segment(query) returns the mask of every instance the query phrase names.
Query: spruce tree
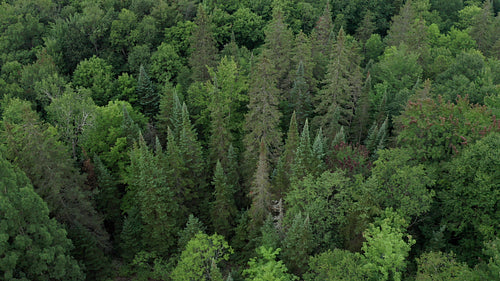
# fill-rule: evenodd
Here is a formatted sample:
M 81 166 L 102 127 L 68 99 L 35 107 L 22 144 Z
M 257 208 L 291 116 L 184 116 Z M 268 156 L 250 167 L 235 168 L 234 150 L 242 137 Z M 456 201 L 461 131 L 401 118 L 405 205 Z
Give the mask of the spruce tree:
M 197 14 L 195 20 L 195 27 L 190 38 L 190 49 L 191 51 L 189 59 L 189 64 L 191 68 L 192 76 L 193 80 L 201 82 L 207 81 L 210 77 L 207 67 L 211 67 L 215 66 L 217 51 L 216 42 L 213 37 L 212 24 L 210 15 L 208 15 L 203 4 L 198 5 Z
M 333 56 L 328 67 L 328 72 L 324 81 L 325 85 L 317 97 L 318 104 L 316 111 L 318 114 L 316 122 L 323 127 L 328 138 L 333 138 L 335 134 L 341 125 L 350 126 L 353 118 L 355 103 L 360 95 L 362 82 L 361 81 L 361 73 L 359 65 L 359 57 L 354 45 L 347 42 L 343 29 L 341 28 L 338 34 L 336 43 L 334 45 Z
M 212 222 L 215 232 L 221 234 L 227 238 L 231 236 L 235 222 L 235 216 L 237 211 L 234 200 L 234 187 L 230 184 L 228 184 L 226 175 L 220 161 L 217 161 L 214 175 L 212 183 L 214 187 L 214 200 L 211 205 L 211 216 Z
M 264 141 L 262 138 L 260 145 L 259 159 L 257 164 L 257 168 L 254 174 L 252 183 L 250 187 L 250 193 L 249 195 L 252 200 L 252 204 L 250 208 L 250 216 L 251 220 L 250 231 L 257 231 L 263 224 L 269 212 L 271 201 L 269 174 L 270 170 L 267 149 Z
M 245 119 L 245 128 L 247 133 L 243 140 L 246 149 L 245 154 L 245 160 L 248 168 L 246 170 L 252 174 L 257 164 L 257 158 L 259 154 L 260 146 L 261 142 L 265 145 L 266 157 L 271 163 L 275 163 L 281 144 L 281 132 L 279 129 L 279 122 L 281 115 L 277 107 L 279 90 L 276 87 L 276 81 L 273 77 L 274 69 L 273 65 L 266 51 L 265 50 L 260 59 L 253 72 L 249 93 L 250 98 L 248 108 L 249 110 Z
M 323 13 L 319 18 L 315 27 L 311 35 L 312 49 L 312 56 L 314 60 L 314 67 L 313 71 L 314 77 L 317 81 L 323 81 L 326 73 L 328 61 L 330 58 L 332 51 L 332 46 L 335 38 L 334 35 L 332 16 L 329 3 L 331 1 L 326 1 L 325 9 L 324 9 Z
M 276 171 L 276 175 L 274 179 L 274 189 L 279 198 L 282 194 L 286 193 L 290 185 L 290 178 L 292 174 L 292 167 L 295 161 L 296 156 L 296 152 L 298 145 L 299 141 L 299 137 L 295 112 L 293 112 L 290 122 L 287 138 L 285 143 L 284 150 L 280 157 L 277 167 Z
M 293 174 L 292 179 L 294 181 L 299 181 L 313 170 L 314 161 L 314 157 L 312 149 L 308 121 L 307 118 L 303 129 L 301 135 L 298 147 L 297 146 L 296 157 L 294 163 L 292 167 Z
M 290 88 L 289 73 L 291 69 L 291 57 L 294 37 L 292 31 L 285 22 L 283 12 L 281 8 L 276 5 L 273 10 L 273 17 L 265 29 L 265 43 L 263 47 L 269 53 L 269 59 L 275 66 L 272 74 L 276 81 L 276 86 L 280 91 L 280 95 L 286 95 Z
M 284 108 L 285 112 L 284 117 L 290 116 L 292 111 L 296 113 L 297 122 L 299 126 L 303 126 L 306 119 L 312 116 L 313 111 L 312 96 L 309 85 L 307 83 L 305 77 L 304 69 L 304 65 L 302 61 L 300 61 L 297 67 L 296 75 L 294 80 L 292 89 L 291 89 L 287 107 Z
M 299 276 L 306 272 L 307 269 L 308 259 L 314 248 L 315 243 L 308 215 L 304 216 L 300 211 L 294 218 L 292 223 L 286 234 L 286 236 L 283 242 L 283 250 L 282 254 L 284 262 L 292 273 Z
M 141 112 L 152 121 L 158 112 L 159 105 L 160 101 L 160 97 L 154 88 L 153 84 L 150 79 L 145 70 L 143 65 L 141 64 L 139 72 L 138 80 L 136 88 L 136 93 L 139 100 L 139 104 L 141 108 Z

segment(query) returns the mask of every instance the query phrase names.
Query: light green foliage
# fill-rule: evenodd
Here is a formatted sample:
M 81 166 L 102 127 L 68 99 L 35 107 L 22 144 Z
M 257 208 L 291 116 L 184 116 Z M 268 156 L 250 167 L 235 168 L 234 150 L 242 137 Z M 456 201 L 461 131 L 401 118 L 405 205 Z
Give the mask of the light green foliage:
M 232 15 L 233 19 L 232 26 L 233 31 L 235 34 L 235 38 L 239 45 L 245 46 L 249 49 L 252 49 L 258 45 L 263 41 L 264 37 L 263 27 L 264 25 L 264 21 L 261 16 L 251 11 L 249 8 L 241 7 Z
M 476 269 L 478 272 L 480 277 L 484 280 L 499 280 L 500 276 L 499 277 L 500 267 L 500 240 L 498 237 L 489 241 L 484 243 L 484 247 L 483 252 L 489 258 L 487 263 L 480 264 Z
M 217 265 L 223 261 L 227 261 L 233 252 L 232 248 L 228 244 L 221 235 L 215 234 L 211 236 L 203 233 L 197 233 L 188 243 L 182 253 L 179 262 L 171 274 L 172 281 L 198 280 L 202 281 L 207 280 L 218 280 L 214 277 L 221 277 L 220 270 Z
M 322 247 L 327 247 L 332 244 L 335 237 L 333 227 L 337 219 L 335 213 L 334 202 L 332 195 L 335 191 L 344 189 L 348 184 L 348 178 L 341 172 L 332 173 L 327 171 L 317 178 L 311 175 L 305 176 L 303 180 L 293 183 L 285 198 L 286 207 L 287 211 L 285 220 L 291 223 L 300 212 L 308 215 L 314 236 L 314 241 Z
M 93 126 L 88 129 L 85 133 L 84 140 L 81 146 L 87 151 L 88 155 L 98 155 L 111 173 L 121 176 L 125 173 L 125 168 L 129 161 L 129 157 L 126 152 L 129 148 L 128 145 L 133 143 L 128 140 L 133 140 L 137 137 L 139 132 L 135 131 L 133 136 L 126 133 L 127 130 L 134 131 L 123 124 L 137 125 L 141 129 L 146 123 L 144 116 L 133 109 L 129 103 L 122 101 L 112 101 L 106 106 L 96 108 L 96 117 Z M 125 117 L 124 107 L 131 119 L 127 121 Z
M 110 38 L 109 38 L 111 45 L 119 51 L 123 56 L 127 55 L 134 42 L 131 38 L 131 33 L 137 25 L 137 16 L 134 12 L 127 9 L 123 8 L 118 15 L 118 18 L 112 21 L 110 29 Z
M 383 209 L 391 207 L 398 211 L 405 219 L 410 220 L 413 216 L 418 216 L 426 212 L 430 209 L 435 193 L 430 189 L 435 183 L 433 172 L 428 170 L 426 166 L 417 163 L 410 150 L 400 149 L 392 149 L 388 150 L 378 150 L 378 160 L 374 162 L 374 168 L 372 168 L 372 173 L 365 186 L 368 190 L 368 193 L 375 197 L 375 202 Z
M 243 273 L 246 277 L 245 280 L 250 281 L 265 281 L 269 280 L 282 281 L 289 281 L 298 280 L 298 278 L 291 274 L 287 273 L 288 270 L 282 261 L 276 261 L 276 256 L 279 254 L 280 250 L 279 248 L 275 250 L 271 248 L 266 248 L 262 246 L 256 250 L 259 257 L 255 257 L 250 259 L 248 263 L 249 268 L 244 270 Z
M 151 59 L 151 71 L 152 77 L 156 79 L 157 82 L 163 84 L 175 80 L 181 70 L 183 66 L 182 61 L 175 48 L 174 45 L 167 43 L 163 42 L 159 47 L 158 45 L 157 51 L 152 54 Z
M 313 154 L 308 122 L 306 118 L 305 124 L 302 131 L 296 153 L 294 161 L 292 165 L 292 173 L 291 177 L 292 181 L 296 181 L 300 180 L 307 175 L 316 171 L 313 170 L 316 158 Z
M 309 281 L 351 281 L 366 280 L 368 279 L 364 270 L 363 266 L 365 263 L 365 258 L 359 253 L 353 253 L 346 250 L 334 249 L 333 251 L 329 250 L 320 254 L 314 256 L 310 258 L 309 263 L 310 270 L 304 276 L 304 280 Z
M 386 116 L 397 116 L 404 107 L 415 85 L 421 78 L 423 72 L 422 68 L 418 63 L 418 54 L 411 52 L 404 44 L 397 47 L 388 47 L 380 59 L 379 63 L 375 65 L 373 70 L 374 76 L 374 88 L 371 94 L 372 108 L 378 115 L 379 120 Z
M 455 61 L 452 62 L 447 70 L 436 77 L 436 82 L 435 92 L 442 95 L 445 100 L 454 101 L 459 95 L 468 97 L 472 103 L 477 103 L 482 104 L 485 96 L 492 95 L 500 93 L 500 89 L 495 85 L 491 71 L 486 64 L 484 56 L 480 52 L 473 50 L 475 51 L 463 52 L 456 57 Z
M 363 244 L 362 249 L 366 258 L 366 264 L 362 267 L 367 271 L 370 276 L 379 280 L 392 280 L 399 281 L 402 277 L 402 272 L 406 267 L 406 259 L 411 247 L 416 241 L 409 235 L 405 235 L 408 224 L 401 216 L 389 208 L 385 210 L 384 214 L 379 218 L 365 231 L 364 236 L 366 240 Z
M 73 74 L 73 82 L 76 87 L 82 87 L 90 89 L 92 92 L 92 97 L 95 103 L 100 106 L 107 104 L 111 97 L 111 85 L 113 81 L 112 66 L 110 65 L 104 60 L 95 56 L 91 58 L 81 61 L 76 68 L 75 72 Z
M 136 92 L 137 80 L 133 76 L 126 73 L 121 73 L 115 81 L 113 86 L 114 90 L 113 96 L 118 100 L 126 101 L 136 107 L 138 107 L 138 97 Z
M 473 274 L 466 264 L 458 262 L 455 259 L 453 253 L 431 252 L 422 254 L 417 260 L 418 266 L 418 271 L 416 277 L 416 281 L 444 281 L 453 280 L 460 281 L 473 280 Z
M 73 158 L 77 159 L 77 149 L 86 130 L 94 124 L 95 114 L 96 107 L 88 90 L 82 89 L 75 91 L 68 86 L 66 90 L 61 97 L 53 99 L 51 104 L 47 108 L 48 118 L 58 129 L 65 143 L 72 147 L 72 154 Z
M 78 264 L 70 255 L 70 251 L 73 247 L 72 242 L 66 236 L 66 232 L 60 224 L 54 219 L 49 217 L 49 210 L 46 204 L 39 195 L 35 193 L 27 177 L 20 171 L 3 158 L 0 153 L 0 218 L 1 222 L 0 229 L 0 278 L 4 280 L 22 281 L 53 280 L 84 280 L 85 276 Z
M 372 34 L 366 42 L 365 41 L 364 50 L 365 60 L 367 61 L 371 60 L 376 61 L 378 61 L 379 56 L 383 53 L 384 49 L 384 45 L 382 41 L 381 36 L 378 34 Z

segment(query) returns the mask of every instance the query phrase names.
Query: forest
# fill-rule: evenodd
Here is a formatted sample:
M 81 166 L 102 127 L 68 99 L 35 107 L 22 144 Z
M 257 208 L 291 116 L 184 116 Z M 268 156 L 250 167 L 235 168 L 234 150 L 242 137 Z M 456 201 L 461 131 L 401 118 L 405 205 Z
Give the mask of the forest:
M 403 280 L 500 280 L 500 119 L 500 0 L 14 0 L 0 0 L 0 281 L 96 280 L 101 281 L 150 280 L 182 281 Z

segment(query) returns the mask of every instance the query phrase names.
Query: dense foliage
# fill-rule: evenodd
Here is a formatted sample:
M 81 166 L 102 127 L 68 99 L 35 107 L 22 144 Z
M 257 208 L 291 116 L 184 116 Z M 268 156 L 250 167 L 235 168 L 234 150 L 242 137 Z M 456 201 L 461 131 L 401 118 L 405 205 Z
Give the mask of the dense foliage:
M 500 280 L 500 43 L 500 0 L 241 0 L 97 0 L 75 1 L 45 0 L 0 0 L 0 280 L 14 280 Z

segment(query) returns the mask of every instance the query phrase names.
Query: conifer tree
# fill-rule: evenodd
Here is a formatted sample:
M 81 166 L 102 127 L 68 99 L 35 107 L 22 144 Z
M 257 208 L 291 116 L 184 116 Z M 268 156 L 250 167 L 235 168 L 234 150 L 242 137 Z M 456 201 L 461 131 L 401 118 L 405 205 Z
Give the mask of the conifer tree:
M 202 151 L 202 147 L 197 138 L 197 134 L 195 129 L 191 122 L 188 110 L 186 104 L 183 102 L 182 109 L 182 125 L 178 142 L 178 144 L 183 162 L 183 167 L 176 167 L 182 169 L 181 177 L 183 178 L 183 184 L 185 189 L 184 196 L 186 206 L 193 211 L 201 211 L 209 206 L 200 206 L 200 203 L 204 204 L 209 202 L 198 202 L 197 198 L 203 198 L 208 201 L 209 195 L 207 194 L 205 179 L 205 162 Z
M 355 111 L 353 119 L 353 123 L 351 127 L 350 134 L 353 140 L 357 143 L 361 143 L 361 140 L 365 138 L 367 133 L 369 123 L 370 115 L 370 98 L 369 94 L 371 89 L 371 76 L 372 75 L 368 74 L 365 80 L 361 94 L 356 105 Z
M 285 112 L 284 116 L 285 118 L 291 114 L 290 112 L 295 112 L 297 120 L 298 126 L 303 126 L 306 119 L 310 117 L 313 112 L 312 95 L 308 83 L 306 82 L 304 70 L 304 64 L 301 60 L 297 67 L 296 75 L 294 80 L 292 90 L 291 88 L 288 104 L 285 108 Z
M 160 101 L 160 97 L 154 88 L 153 84 L 150 79 L 145 70 L 143 65 L 141 64 L 139 72 L 138 80 L 136 88 L 136 94 L 137 94 L 142 111 L 146 117 L 147 116 L 151 121 L 155 117 L 158 112 L 159 105 Z
M 293 42 L 294 38 L 291 30 L 285 22 L 283 12 L 279 6 L 275 6 L 273 9 L 273 18 L 269 23 L 265 30 L 265 42 L 264 47 L 267 51 L 269 55 L 269 60 L 273 63 L 275 67 L 272 74 L 276 81 L 276 86 L 280 91 L 280 95 L 286 95 L 290 88 L 289 73 L 291 69 L 291 58 Z
M 341 125 L 350 126 L 353 117 L 355 104 L 361 92 L 361 73 L 359 65 L 359 58 L 354 45 L 349 44 L 346 40 L 342 27 L 338 34 L 336 43 L 334 45 L 333 56 L 328 68 L 328 72 L 324 81 L 325 85 L 317 97 L 319 103 L 316 109 L 318 116 L 316 117 L 317 121 L 324 129 L 327 137 L 332 138 L 335 134 Z
M 289 189 L 290 183 L 290 178 L 292 174 L 292 167 L 294 164 L 296 156 L 296 152 L 299 142 L 299 137 L 295 112 L 293 112 L 290 121 L 290 123 L 286 141 L 285 143 L 284 150 L 280 157 L 277 167 L 276 175 L 274 179 L 274 187 L 275 191 L 279 197 Z
M 190 45 L 191 53 L 189 59 L 189 64 L 191 68 L 193 81 L 206 82 L 210 77 L 207 67 L 211 67 L 215 66 L 217 51 L 216 42 L 213 37 L 211 17 L 205 9 L 203 4 L 198 5 L 197 15 L 194 22 L 196 24 L 190 39 Z
M 314 248 L 315 244 L 311 226 L 308 215 L 304 216 L 300 211 L 294 218 L 292 223 L 286 234 L 286 236 L 283 242 L 283 251 L 282 253 L 283 259 L 290 271 L 296 275 L 301 275 L 307 271 L 308 259 Z
M 311 172 L 314 164 L 314 159 L 311 142 L 308 122 L 307 118 L 304 127 L 302 131 L 299 144 L 297 148 L 295 161 L 292 167 L 293 173 L 292 180 L 296 181 L 300 180 L 305 176 Z
M 250 209 L 251 225 L 250 231 L 251 230 L 257 231 L 262 225 L 269 213 L 269 209 L 271 202 L 271 198 L 269 176 L 269 163 L 267 150 L 263 138 L 260 144 L 259 160 L 257 164 L 257 168 L 254 174 L 252 183 L 250 187 L 250 196 L 252 200 L 252 204 Z
M 228 184 L 226 175 L 220 161 L 217 161 L 212 184 L 214 185 L 214 200 L 211 205 L 211 216 L 213 225 L 216 232 L 228 238 L 231 236 L 233 230 L 235 217 L 237 210 L 234 201 L 234 187 L 230 184 Z
M 313 71 L 314 77 L 317 81 L 323 81 L 326 73 L 328 61 L 330 58 L 332 51 L 332 46 L 335 38 L 334 34 L 332 18 L 329 1 L 326 1 L 325 9 L 324 9 L 323 13 L 319 18 L 317 23 L 311 35 L 312 49 L 312 56 L 314 60 L 314 67 Z
M 324 161 L 326 154 L 326 146 L 327 148 L 325 137 L 324 139 L 322 128 L 320 127 L 314 140 L 312 149 L 314 157 L 314 163 L 312 167 L 313 171 L 313 174 L 318 175 L 320 175 L 325 169 Z
M 260 59 L 253 72 L 249 93 L 249 99 L 248 112 L 245 119 L 245 128 L 247 133 L 243 141 L 246 149 L 245 154 L 245 160 L 248 167 L 246 170 L 252 174 L 256 166 L 260 148 L 260 143 L 264 143 L 266 154 L 266 159 L 272 163 L 275 163 L 281 143 L 281 133 L 279 129 L 279 122 L 281 115 L 277 107 L 278 103 L 278 95 L 279 91 L 276 87 L 276 81 L 273 77 L 274 70 L 273 65 L 266 51 L 265 50 Z
M 205 227 L 201 221 L 196 217 L 194 215 L 190 214 L 188 218 L 187 222 L 184 228 L 179 232 L 178 247 L 179 250 L 183 250 L 191 239 L 195 237 L 197 233 L 205 233 Z
M 179 126 L 182 122 L 180 121 L 182 118 L 182 105 L 177 91 L 174 87 L 173 89 L 167 87 L 166 92 L 162 94 L 159 105 L 159 112 L 156 118 L 157 120 L 157 127 L 161 137 L 162 141 L 166 141 L 167 132 L 169 127 L 177 132 L 176 136 L 180 135 L 177 133 L 180 131 Z
M 301 31 L 295 36 L 295 43 L 292 52 L 292 70 L 299 67 L 297 66 L 301 63 L 303 67 L 302 75 L 305 81 L 308 86 L 308 90 L 312 93 L 316 92 L 317 81 L 314 77 L 313 72 L 315 66 L 315 62 L 313 57 L 312 44 L 310 37 Z M 298 72 L 291 71 L 290 74 L 292 77 L 289 81 L 294 81 L 298 75 Z
M 498 30 L 495 28 L 494 19 L 494 15 L 492 1 L 486 0 L 488 1 L 484 1 L 484 5 L 480 13 L 475 16 L 473 20 L 473 25 L 470 30 L 470 34 L 472 38 L 476 41 L 478 49 L 485 55 L 489 55 L 491 52 L 495 43 L 500 37 Z
M 178 230 L 181 220 L 179 203 L 176 199 L 175 192 L 167 179 L 168 174 L 164 162 L 164 155 L 160 149 L 155 153 L 149 149 L 143 139 L 141 138 L 138 145 L 130 152 L 131 164 L 128 170 L 129 178 L 126 180 L 129 185 L 127 195 L 130 199 L 132 205 L 128 211 L 133 210 L 134 206 L 139 211 L 144 230 L 142 234 L 144 243 L 159 253 L 164 254 L 169 253 L 174 243 L 174 238 Z

